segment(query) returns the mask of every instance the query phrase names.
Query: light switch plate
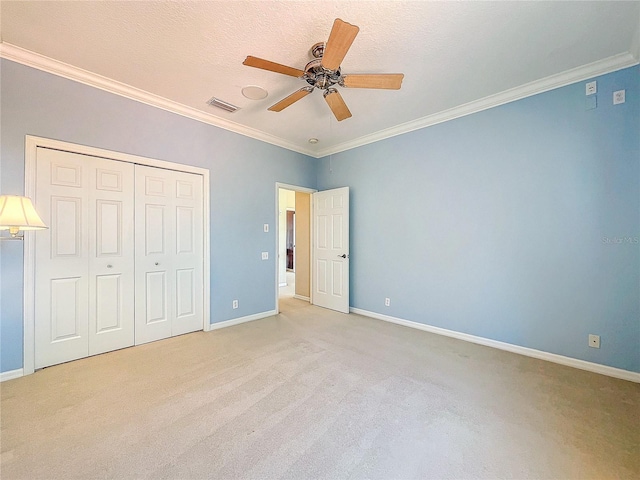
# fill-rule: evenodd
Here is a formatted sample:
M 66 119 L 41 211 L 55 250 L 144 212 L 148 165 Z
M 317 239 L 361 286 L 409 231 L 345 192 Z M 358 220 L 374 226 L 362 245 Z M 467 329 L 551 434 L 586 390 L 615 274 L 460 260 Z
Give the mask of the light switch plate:
M 268 258 L 268 252 L 262 252 L 262 260 L 268 260 L 269 256 Z
M 596 93 L 597 93 L 597 81 L 594 81 L 586 83 L 585 92 L 586 95 L 592 95 Z
M 263 230 L 265 233 L 269 232 L 269 224 L 264 224 L 263 226 Z

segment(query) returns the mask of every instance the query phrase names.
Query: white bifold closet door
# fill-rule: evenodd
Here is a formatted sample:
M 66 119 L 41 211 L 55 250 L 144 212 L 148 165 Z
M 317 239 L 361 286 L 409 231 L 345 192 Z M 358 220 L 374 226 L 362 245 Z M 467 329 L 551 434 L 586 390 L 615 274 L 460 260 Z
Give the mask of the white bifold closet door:
M 203 329 L 203 185 L 202 176 L 151 167 L 136 165 L 135 244 L 136 271 L 135 290 L 136 327 L 135 343 L 139 344 Z
M 35 369 L 134 345 L 203 329 L 203 179 L 201 175 L 144 166 L 69 152 L 37 148 L 35 207 L 50 228 L 36 236 L 35 257 Z
M 134 199 L 134 168 L 132 164 L 38 147 L 36 170 L 36 207 L 50 228 L 48 232 L 38 236 L 36 242 L 35 367 L 38 368 L 134 345 L 134 211 L 132 207 Z

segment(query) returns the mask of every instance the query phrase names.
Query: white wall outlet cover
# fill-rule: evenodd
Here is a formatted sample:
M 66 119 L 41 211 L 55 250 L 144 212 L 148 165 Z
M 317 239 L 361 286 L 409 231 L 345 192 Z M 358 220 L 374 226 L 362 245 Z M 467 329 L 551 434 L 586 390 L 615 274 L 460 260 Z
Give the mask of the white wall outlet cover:
M 599 335 L 595 335 L 591 334 L 588 336 L 589 340 L 589 346 L 593 348 L 600 348 L 600 339 Z
M 268 257 L 268 252 L 262 252 L 262 260 L 266 260 L 270 257 Z
M 613 105 L 625 103 L 625 90 L 618 90 L 613 93 Z
M 235 309 L 239 308 L 238 307 L 238 300 L 233 300 L 232 304 L 232 308 Z
M 595 81 L 590 82 L 586 83 L 585 94 L 587 95 L 591 95 L 597 93 L 597 82 Z

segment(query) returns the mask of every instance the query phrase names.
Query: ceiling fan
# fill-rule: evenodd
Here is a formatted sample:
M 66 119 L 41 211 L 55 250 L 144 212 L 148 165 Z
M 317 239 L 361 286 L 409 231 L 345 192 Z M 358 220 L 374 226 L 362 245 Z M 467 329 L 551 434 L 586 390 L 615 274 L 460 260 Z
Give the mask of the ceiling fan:
M 350 24 L 338 18 L 334 22 L 328 41 L 317 43 L 311 47 L 311 52 L 314 58 L 303 70 L 298 69 L 252 56 L 247 56 L 243 64 L 249 66 L 300 78 L 309 84 L 273 105 L 267 110 L 279 112 L 306 96 L 316 88 L 324 91 L 323 95 L 337 120 L 341 121 L 352 116 L 341 95 L 335 87 L 386 89 L 400 89 L 404 74 L 342 74 L 340 65 L 359 31 L 359 27 Z

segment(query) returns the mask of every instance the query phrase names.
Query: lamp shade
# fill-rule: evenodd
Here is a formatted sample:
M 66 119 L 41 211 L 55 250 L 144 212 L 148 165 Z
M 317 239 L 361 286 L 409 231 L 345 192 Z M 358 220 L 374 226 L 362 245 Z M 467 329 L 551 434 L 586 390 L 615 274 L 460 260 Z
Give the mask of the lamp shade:
M 35 230 L 48 228 L 41 219 L 35 210 L 31 201 L 28 197 L 8 195 L 0 195 L 0 230 L 10 230 L 13 235 L 19 230 Z

